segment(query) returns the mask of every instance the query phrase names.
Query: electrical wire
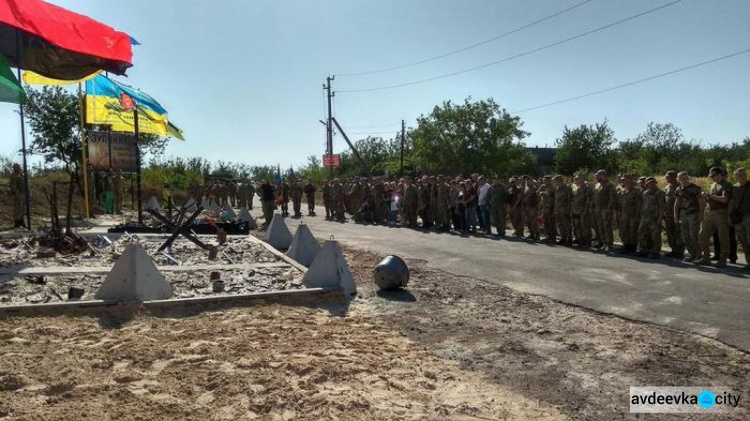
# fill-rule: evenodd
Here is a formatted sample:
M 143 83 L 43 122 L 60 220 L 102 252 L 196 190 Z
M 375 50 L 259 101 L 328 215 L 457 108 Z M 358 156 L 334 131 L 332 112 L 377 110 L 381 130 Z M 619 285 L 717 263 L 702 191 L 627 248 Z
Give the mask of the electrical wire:
M 387 72 L 414 66 L 451 56 L 480 46 L 519 32 L 556 17 L 571 11 L 588 3 L 594 0 L 584 0 L 565 9 L 537 20 L 525 25 L 504 33 L 465 47 L 445 53 L 440 55 L 425 59 L 400 65 L 375 70 L 341 74 L 337 75 L 342 77 L 353 76 L 359 76 Z
M 372 88 L 341 90 L 336 92 L 351 93 L 366 92 L 392 89 L 425 83 L 477 70 L 516 59 L 522 57 L 576 40 L 584 37 L 641 17 L 680 3 L 685 0 L 674 0 L 674 1 L 620 20 L 611 23 L 576 35 L 557 42 L 530 50 L 505 58 L 466 69 L 434 77 L 395 85 L 376 87 Z
M 559 104 L 576 100 L 595 95 L 638 84 L 659 78 L 679 73 L 699 67 L 728 59 L 745 54 L 750 53 L 750 48 L 703 62 L 690 65 L 674 70 L 640 79 L 615 86 L 564 99 L 544 104 L 515 111 L 511 114 L 517 114 L 539 109 Z
M 352 132 L 347 134 L 358 135 L 372 135 L 389 134 L 393 134 L 400 133 L 400 130 L 392 130 L 394 131 L 374 132 Z

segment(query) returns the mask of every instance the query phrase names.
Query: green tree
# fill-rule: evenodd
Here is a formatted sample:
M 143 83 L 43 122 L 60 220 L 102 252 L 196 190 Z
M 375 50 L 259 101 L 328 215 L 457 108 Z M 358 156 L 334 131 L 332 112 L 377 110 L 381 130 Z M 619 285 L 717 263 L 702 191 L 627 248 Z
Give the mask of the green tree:
M 557 171 L 564 174 L 571 174 L 577 171 L 593 171 L 604 168 L 614 170 L 614 157 L 613 146 L 615 142 L 614 131 L 609 127 L 607 119 L 603 122 L 591 126 L 583 125 L 571 129 L 565 125 L 562 137 L 556 140 L 557 151 L 556 156 L 556 163 Z
M 523 124 L 519 117 L 512 116 L 492 99 L 473 102 L 468 97 L 463 104 L 457 105 L 449 101 L 435 107 L 430 115 L 418 117 L 417 127 L 408 133 L 413 142 L 413 150 L 409 158 L 420 172 L 443 172 L 451 174 L 470 173 L 495 173 L 505 175 L 527 170 L 533 162 L 533 158 L 526 151 L 524 145 L 519 141 L 530 134 L 522 129 Z
M 41 90 L 27 89 L 28 101 L 24 107 L 27 122 L 30 129 L 32 140 L 29 146 L 30 153 L 42 155 L 46 163 L 61 163 L 63 167 L 75 180 L 79 179 L 81 162 L 80 115 L 81 108 L 78 98 L 61 87 L 57 86 L 44 86 Z

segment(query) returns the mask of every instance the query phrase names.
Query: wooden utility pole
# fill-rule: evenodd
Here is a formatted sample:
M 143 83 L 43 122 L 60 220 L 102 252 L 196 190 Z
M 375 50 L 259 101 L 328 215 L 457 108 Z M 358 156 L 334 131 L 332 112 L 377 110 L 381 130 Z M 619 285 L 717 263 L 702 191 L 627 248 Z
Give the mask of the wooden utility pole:
M 333 139 L 332 114 L 332 98 L 335 94 L 331 89 L 331 83 L 335 78 L 335 76 L 331 76 L 326 78 L 327 82 L 324 88 L 327 92 L 327 108 L 328 114 L 326 123 L 327 129 L 327 136 L 326 155 L 333 155 L 333 147 L 332 143 Z M 329 167 L 329 173 L 332 178 L 334 171 L 334 167 Z
M 402 120 L 401 142 L 400 159 L 400 176 L 404 176 L 404 159 L 405 137 L 405 122 L 406 121 Z

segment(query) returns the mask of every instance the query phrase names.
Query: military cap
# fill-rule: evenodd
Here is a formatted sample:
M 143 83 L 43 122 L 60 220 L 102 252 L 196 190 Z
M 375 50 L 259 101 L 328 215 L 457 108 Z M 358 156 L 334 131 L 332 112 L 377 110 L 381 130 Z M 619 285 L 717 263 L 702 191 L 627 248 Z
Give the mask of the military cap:
M 645 181 L 646 183 L 655 182 L 656 182 L 656 179 L 653 177 L 648 177 Z
M 666 172 L 665 177 L 675 177 L 677 176 L 677 172 L 673 170 L 670 170 Z

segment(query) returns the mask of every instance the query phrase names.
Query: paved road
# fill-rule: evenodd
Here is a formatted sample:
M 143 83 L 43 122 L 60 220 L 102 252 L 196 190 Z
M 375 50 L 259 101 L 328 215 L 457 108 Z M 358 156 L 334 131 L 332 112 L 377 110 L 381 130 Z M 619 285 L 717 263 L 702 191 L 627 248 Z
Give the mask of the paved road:
M 379 253 L 392 254 L 425 260 L 429 266 L 455 274 L 466 275 L 508 286 L 517 290 L 540 295 L 592 309 L 706 335 L 750 352 L 750 275 L 735 267 L 723 270 L 686 264 L 665 258 L 654 260 L 611 256 L 561 247 L 490 238 L 462 237 L 454 234 L 427 232 L 403 228 L 328 222 L 322 217 L 304 217 L 304 221 L 318 238 L 325 239 L 332 235 L 342 243 Z M 293 234 L 298 221 L 287 218 L 288 225 Z

